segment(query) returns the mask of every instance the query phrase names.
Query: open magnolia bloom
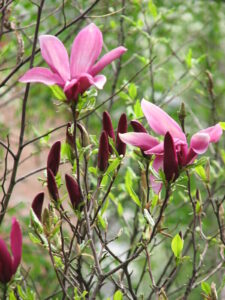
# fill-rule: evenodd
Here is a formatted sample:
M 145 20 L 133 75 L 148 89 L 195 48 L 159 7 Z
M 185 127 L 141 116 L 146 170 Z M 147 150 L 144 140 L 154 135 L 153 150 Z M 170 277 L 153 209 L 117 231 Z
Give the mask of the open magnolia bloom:
M 193 162 L 199 154 L 202 154 L 206 152 L 210 143 L 214 143 L 218 142 L 222 134 L 222 127 L 218 124 L 200 131 L 192 136 L 190 142 L 190 147 L 188 144 L 186 137 L 178 123 L 170 117 L 170 116 L 157 106 L 143 99 L 141 103 L 142 110 L 149 125 L 155 133 L 165 137 L 168 132 L 171 135 L 176 152 L 179 169 Z M 155 137 L 143 132 L 135 132 L 131 133 L 120 134 L 120 138 L 124 143 L 139 147 L 147 155 L 155 155 L 153 167 L 157 173 L 160 168 L 163 169 L 164 153 L 167 143 L 159 142 Z M 157 193 L 161 190 L 161 184 L 155 181 L 155 179 L 152 174 L 150 178 L 153 190 Z
M 0 282 L 4 284 L 8 283 L 16 272 L 19 265 L 21 261 L 22 253 L 22 234 L 19 223 L 18 222 L 15 217 L 12 220 L 12 227 L 10 237 L 10 241 L 12 256 L 11 256 L 3 239 L 0 238 Z
M 97 75 L 109 64 L 114 60 L 120 57 L 127 49 L 121 46 L 112 50 L 106 54 L 96 63 L 95 63 L 99 56 L 102 50 L 103 40 L 102 33 L 95 24 L 91 23 L 80 31 L 74 40 L 71 52 L 70 60 L 66 49 L 61 41 L 57 37 L 50 35 L 42 35 L 39 37 L 41 53 L 43 58 L 49 66 L 51 70 L 41 67 L 36 67 L 29 70 L 18 81 L 27 83 L 30 82 L 36 82 L 43 83 L 47 85 L 59 85 L 64 91 L 68 100 L 73 100 L 77 101 L 79 94 L 83 94 L 89 87 L 93 85 L 98 89 L 102 89 L 106 81 L 106 77 L 103 75 Z

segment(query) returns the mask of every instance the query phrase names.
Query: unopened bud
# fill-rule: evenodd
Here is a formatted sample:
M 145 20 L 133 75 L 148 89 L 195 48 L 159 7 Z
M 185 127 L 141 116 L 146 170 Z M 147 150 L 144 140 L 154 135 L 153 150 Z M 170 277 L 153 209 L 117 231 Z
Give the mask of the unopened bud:
M 77 182 L 74 178 L 67 174 L 65 176 L 66 185 L 69 195 L 70 200 L 74 209 L 77 209 L 82 201 L 82 197 L 80 188 Z
M 99 142 L 98 162 L 98 166 L 99 170 L 103 172 L 106 171 L 107 167 L 108 167 L 109 151 L 108 139 L 107 135 L 105 131 L 102 131 Z
M 50 195 L 53 199 L 53 200 L 57 201 L 59 198 L 59 194 L 57 186 L 53 172 L 52 173 L 51 169 L 47 169 L 47 180 L 48 190 Z
M 114 143 L 115 141 L 115 135 L 114 130 L 112 124 L 111 118 L 108 112 L 104 111 L 106 112 L 103 112 L 103 121 L 102 119 L 103 126 L 103 130 L 105 130 L 105 131 L 109 137 L 113 139 Z M 113 153 L 113 150 L 109 143 L 109 149 L 110 153 Z
M 174 181 L 177 179 L 179 172 L 178 165 L 177 154 L 175 148 L 173 139 L 170 133 L 168 132 L 167 132 L 164 139 L 164 151 L 163 164 L 163 168 L 167 182 Z
M 103 112 L 103 130 L 105 130 L 108 136 L 111 138 L 115 141 L 115 136 L 112 124 L 111 118 L 108 112 L 104 111 L 106 112 Z
M 60 157 L 61 143 L 60 141 L 56 141 L 51 148 L 49 153 L 48 155 L 47 164 L 47 168 L 51 170 L 53 173 L 55 177 L 58 171 L 60 162 Z
M 122 114 L 120 118 L 118 123 L 117 134 L 116 145 L 116 149 L 119 155 L 125 155 L 126 151 L 126 144 L 122 142 L 119 136 L 119 133 L 126 133 L 127 131 L 127 119 L 126 114 Z
M 32 203 L 32 208 L 38 219 L 41 221 L 42 210 L 44 199 L 44 193 L 42 192 L 38 194 L 37 194 L 34 199 Z
M 77 126 L 80 131 L 81 135 L 81 143 L 82 147 L 87 147 L 90 143 L 89 135 L 87 131 L 83 125 L 79 123 L 77 123 Z
M 135 132 L 142 132 L 147 133 L 146 129 L 144 127 L 140 122 L 136 120 L 132 120 L 130 123 L 133 128 Z

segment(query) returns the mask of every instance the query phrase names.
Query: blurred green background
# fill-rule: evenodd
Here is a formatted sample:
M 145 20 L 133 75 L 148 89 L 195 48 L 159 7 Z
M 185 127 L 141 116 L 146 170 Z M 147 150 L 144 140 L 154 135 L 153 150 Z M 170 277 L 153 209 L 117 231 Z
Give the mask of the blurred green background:
M 146 65 L 149 61 L 153 60 L 152 64 L 148 65 L 120 92 L 84 121 L 89 133 L 98 139 L 101 131 L 101 115 L 104 110 L 110 111 L 115 129 L 121 113 L 126 112 L 129 120 L 140 119 L 145 123 L 140 107 L 140 100 L 144 98 L 160 106 L 178 121 L 178 111 L 182 102 L 185 104 L 187 116 L 185 122 L 186 132 L 192 134 L 199 130 L 225 120 L 225 62 L 224 58 L 225 46 L 225 3 L 221 1 L 198 0 L 194 1 L 124 0 L 120 1 L 100 0 L 83 20 L 78 22 L 59 35 L 69 52 L 73 41 L 80 29 L 92 21 L 103 31 L 104 43 L 102 54 L 120 45 L 124 45 L 128 50 L 120 61 L 116 61 L 102 72 L 108 79 L 103 91 L 98 91 L 96 105 L 101 103 L 109 97 Z M 6 27 L 0 41 L 1 50 L 0 57 L 0 83 L 17 64 L 30 55 L 34 33 L 37 8 L 32 1 L 13 1 L 8 12 L 8 31 Z M 29 217 L 27 213 L 30 205 L 29 199 L 23 202 L 23 195 L 16 194 L 12 197 L 9 214 L 17 215 L 23 225 L 25 237 L 23 256 L 23 275 L 29 274 L 28 286 L 40 295 L 39 299 L 44 299 L 57 290 L 57 281 L 46 252 L 30 242 L 28 236 Z M 50 88 L 39 84 L 32 84 L 28 102 L 26 129 L 26 141 L 72 119 L 70 112 L 54 98 Z M 8 133 L 13 147 L 17 145 L 24 85 L 18 82 L 18 78 L 28 69 L 28 62 L 0 89 L 0 137 L 4 142 Z M 129 246 L 126 242 L 132 234 L 132 229 L 136 206 L 127 194 L 124 185 L 124 176 L 118 177 L 110 199 L 111 212 L 107 214 L 108 222 L 113 225 L 113 233 L 123 228 L 123 233 L 115 247 L 125 250 Z M 46 0 L 44 6 L 39 34 L 55 34 L 66 24 L 72 21 L 94 2 L 89 0 L 68 1 Z M 185 192 L 182 186 L 174 195 L 170 208 L 171 212 L 166 221 L 172 235 L 185 230 L 190 221 L 191 208 L 187 201 Z M 224 165 L 224 137 L 216 147 L 210 149 L 206 155 L 212 157 L 211 172 L 211 182 L 216 181 L 216 187 L 220 187 L 214 197 L 224 195 Z M 165 241 L 153 252 L 152 265 L 154 274 L 157 279 L 171 253 L 170 239 Z M 41 148 L 45 152 L 56 138 L 64 139 L 64 130 L 53 134 L 44 140 L 36 142 L 30 150 L 37 160 L 35 166 L 45 166 L 45 160 L 40 157 Z M 182 267 L 183 271 L 176 277 L 168 292 L 169 299 L 178 299 L 183 290 L 171 293 L 186 282 L 191 272 L 191 262 L 187 260 Z M 140 172 L 135 154 L 130 147 L 120 174 L 124 175 L 128 166 L 133 167 L 137 175 L 133 174 L 134 189 L 138 190 Z M 219 255 L 219 251 L 216 241 L 210 245 L 206 263 L 203 267 L 203 272 L 213 266 Z M 207 235 L 213 235 L 217 225 L 210 208 L 202 222 Z M 138 280 L 144 260 L 143 255 L 130 266 L 134 269 L 133 278 Z M 150 291 L 144 287 L 150 285 L 148 272 L 145 273 L 139 292 L 144 294 L 146 300 Z M 222 270 L 208 281 L 216 281 L 217 288 L 221 291 L 225 282 Z M 192 181 L 201 190 L 203 202 L 206 196 L 204 185 L 193 174 Z M 39 52 L 35 57 L 34 65 L 46 66 Z M 200 287 L 191 294 L 191 299 L 200 299 Z M 0 148 L 2 175 L 4 168 L 4 150 Z M 27 166 L 27 172 L 34 170 L 34 161 Z M 5 223 L 3 228 L 9 233 L 9 222 Z M 141 225 L 143 216 L 139 211 L 138 219 Z M 38 183 L 32 191 L 33 196 L 38 190 Z M 29 189 L 29 180 L 27 180 L 25 189 Z M 210 84 L 213 84 L 213 93 L 211 93 Z M 199 238 L 199 248 L 203 247 Z M 142 234 L 139 230 L 137 238 Z M 216 157 L 218 162 L 212 162 Z M 33 180 L 37 181 L 38 174 Z M 16 196 L 18 201 L 13 202 Z

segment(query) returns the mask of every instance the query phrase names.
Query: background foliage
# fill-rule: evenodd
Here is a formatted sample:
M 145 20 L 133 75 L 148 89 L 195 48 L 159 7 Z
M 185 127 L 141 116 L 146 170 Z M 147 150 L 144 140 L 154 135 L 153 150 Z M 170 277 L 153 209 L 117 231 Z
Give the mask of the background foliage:
M 123 44 L 128 50 L 123 57 L 104 70 L 108 82 L 103 91 L 98 92 L 95 105 L 101 104 L 136 74 L 133 80 L 119 93 L 108 101 L 86 119 L 84 123 L 90 134 L 96 151 L 101 128 L 101 115 L 104 110 L 110 111 L 115 129 L 121 113 L 126 112 L 129 120 L 138 119 L 144 122 L 139 102 L 143 97 L 159 105 L 177 120 L 181 102 L 185 103 L 187 117 L 185 123 L 186 132 L 192 134 L 203 128 L 224 120 L 225 104 L 225 86 L 224 81 L 225 69 L 224 58 L 225 38 L 224 34 L 225 4 L 221 1 L 198 0 L 194 1 L 126 0 L 116 1 L 100 0 L 83 19 L 62 32 L 59 36 L 69 50 L 77 32 L 88 23 L 93 22 L 102 30 L 104 38 L 104 52 Z M 24 85 L 18 83 L 18 79 L 28 68 L 27 62 L 4 84 L 4 79 L 31 54 L 37 11 L 34 1 L 14 1 L 9 5 L 5 26 L 0 25 L 0 44 L 1 48 L 0 61 L 0 79 L 2 83 L 0 91 L 0 127 L 0 139 L 6 143 L 8 134 L 13 148 L 18 138 Z M 107 202 L 108 209 L 102 212 L 102 226 L 110 228 L 108 233 L 112 238 L 120 231 L 120 237 L 112 244 L 120 257 L 126 257 L 130 240 L 132 248 L 136 246 L 145 226 L 144 214 L 133 201 L 129 191 L 129 181 L 140 198 L 142 193 L 141 168 L 144 161 L 130 148 Z M 46 298 L 57 290 L 58 284 L 46 251 L 29 240 L 29 217 L 28 213 L 32 199 L 23 200 L 16 190 L 12 196 L 7 216 L 16 215 L 23 225 L 24 239 L 22 273 L 25 278 L 29 276 L 26 288 L 37 293 L 37 299 L 57 299 L 57 295 Z M 64 123 L 71 118 L 69 111 L 56 100 L 50 88 L 32 83 L 28 103 L 25 140 L 30 140 Z M 164 226 L 169 227 L 168 238 L 163 235 L 152 253 L 152 268 L 155 278 L 160 277 L 168 260 L 173 254 L 171 247 L 171 239 L 180 231 L 184 233 L 190 224 L 192 209 L 187 197 L 187 193 L 183 186 L 185 182 L 185 177 L 171 199 L 169 211 Z M 39 34 L 55 34 L 72 21 L 91 5 L 94 1 L 57 1 L 49 0 L 44 4 Z M 219 199 L 224 196 L 225 159 L 224 138 L 206 154 L 211 158 L 210 169 L 210 185 L 214 192 L 214 198 Z M 184 291 L 184 285 L 192 270 L 190 246 L 187 239 L 184 243 L 186 258 L 182 265 L 182 272 L 177 272 L 167 288 L 168 299 L 177 299 Z M 39 168 L 45 166 L 46 162 L 42 155 L 57 138 L 65 139 L 65 127 L 34 143 L 26 159 L 38 157 Z M 205 183 L 208 179 L 204 169 L 198 168 L 191 176 L 193 194 L 199 189 L 203 204 L 208 196 Z M 201 269 L 202 276 L 215 267 L 219 259 L 218 241 L 215 237 L 210 241 L 206 260 Z M 217 230 L 217 223 L 210 206 L 206 217 L 202 217 L 203 230 L 208 237 L 214 237 Z M 130 264 L 134 287 L 138 285 L 145 262 L 145 255 L 141 255 L 136 261 Z M 150 282 L 147 270 L 143 275 L 138 292 L 144 299 L 148 299 Z M 223 268 L 206 282 L 215 282 L 219 296 L 223 289 L 225 281 Z M 103 288 L 101 299 L 112 298 L 115 291 L 113 285 Z M 201 299 L 201 284 L 192 293 L 190 299 Z M 39 52 L 34 59 L 34 66 L 45 65 Z M 9 233 L 8 217 L 1 227 L 1 233 Z M 1 147 L 1 177 L 3 176 L 5 152 Z M 202 253 L 204 244 L 199 236 L 197 245 Z M 93 173 L 91 179 L 95 185 L 94 162 L 89 171 Z M 28 174 L 34 169 L 33 161 L 29 165 Z M 29 191 L 29 178 L 24 182 Z M 37 182 L 38 176 L 43 177 L 43 173 L 34 175 Z M 39 190 L 37 185 L 37 190 L 32 190 L 33 197 Z M 23 299 L 34 299 L 27 294 Z M 165 270 L 167 275 L 172 270 Z M 146 65 L 152 60 L 152 64 Z

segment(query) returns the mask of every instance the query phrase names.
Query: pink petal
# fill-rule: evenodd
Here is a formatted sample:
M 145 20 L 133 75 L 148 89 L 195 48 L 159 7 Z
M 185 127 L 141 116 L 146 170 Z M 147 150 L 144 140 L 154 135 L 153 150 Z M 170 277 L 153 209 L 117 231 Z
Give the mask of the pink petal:
M 182 131 L 182 130 L 176 121 L 171 118 L 170 116 L 157 106 L 143 99 L 141 103 L 142 109 L 145 116 L 148 122 L 150 127 L 158 134 L 165 136 L 166 132 L 169 131 L 173 138 L 178 138 L 184 141 L 186 141 L 186 139 L 185 135 Z
M 156 138 L 153 137 L 146 133 L 141 132 L 143 133 L 131 132 L 133 133 L 129 133 L 119 134 L 120 139 L 125 143 L 128 144 L 138 147 L 143 150 L 146 150 L 151 148 L 155 146 L 159 143 Z
M 150 155 L 154 154 L 157 155 L 163 155 L 164 150 L 163 143 L 164 142 L 160 142 L 159 144 L 144 152 L 145 154 Z
M 154 175 L 151 174 L 150 177 L 150 181 L 153 191 L 158 195 L 162 188 L 162 183 L 158 182 L 154 176 Z M 153 167 L 156 172 L 158 172 L 160 168 L 161 170 L 163 166 L 163 156 L 156 156 L 156 157 L 153 163 Z
M 64 84 L 62 80 L 59 76 L 59 75 L 53 73 L 53 72 L 46 68 L 39 67 L 35 67 L 27 71 L 19 80 L 21 82 L 26 82 L 24 83 L 31 82 L 36 82 L 43 83 L 47 85 L 52 85 L 57 84 L 62 86 Z
M 12 276 L 12 260 L 10 254 L 4 241 L 0 237 L 0 282 L 4 283 L 8 283 L 10 280 Z
M 97 87 L 95 88 L 102 89 L 106 81 L 106 77 L 102 75 L 95 76 L 94 78 L 90 75 L 86 73 L 83 73 L 78 79 L 74 79 L 66 84 L 64 88 L 64 91 L 66 95 L 69 100 L 78 98 L 78 94 L 83 94 L 89 87 L 93 85 Z
M 12 264 L 13 270 L 12 270 L 14 275 L 21 261 L 22 253 L 22 234 L 20 226 L 16 218 L 13 218 L 12 221 L 12 226 L 10 238 L 12 254 L 13 256 L 13 260 Z
M 64 81 L 70 80 L 70 74 L 69 59 L 67 51 L 64 46 L 62 42 L 56 37 L 51 35 L 41 35 L 39 38 L 40 43 L 41 53 L 43 57 L 54 73 L 56 72 Z
M 80 74 L 88 71 L 89 69 L 95 62 L 101 53 L 103 41 L 102 34 L 96 25 L 92 23 L 80 31 L 74 40 L 71 52 L 70 62 L 70 66 L 71 74 L 72 78 Z
M 99 89 L 103 89 L 104 86 L 106 82 L 106 77 L 103 75 L 98 75 L 94 77 L 93 80 L 93 85 L 94 85 Z
M 210 138 L 209 134 L 205 133 L 200 133 L 200 132 L 193 135 L 190 142 L 190 146 L 193 151 L 198 154 L 203 154 L 208 148 L 210 142 Z
M 215 126 L 209 127 L 203 130 L 199 131 L 199 133 L 207 133 L 210 137 L 210 143 L 214 143 L 218 142 L 223 132 L 222 128 L 221 128 L 220 124 L 216 124 Z
M 118 58 L 128 50 L 124 47 L 120 46 L 112 50 L 106 54 L 92 67 L 91 66 L 90 72 L 93 76 L 97 74 L 102 71 L 105 67 L 113 61 Z

